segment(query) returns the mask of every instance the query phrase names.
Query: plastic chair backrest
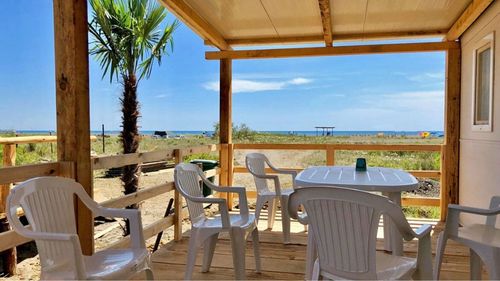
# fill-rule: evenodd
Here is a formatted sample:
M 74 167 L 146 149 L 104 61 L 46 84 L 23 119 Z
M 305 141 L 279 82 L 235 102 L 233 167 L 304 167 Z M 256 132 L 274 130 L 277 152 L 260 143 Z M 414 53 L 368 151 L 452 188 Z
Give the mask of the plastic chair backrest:
M 194 222 L 205 218 L 204 208 L 202 203 L 194 202 L 189 197 L 200 198 L 204 198 L 201 190 L 201 186 L 202 179 L 204 175 L 200 168 L 196 164 L 181 163 L 176 166 L 174 172 L 174 176 L 176 187 L 179 191 L 186 199 L 189 213 L 191 221 Z
M 259 194 L 264 193 L 270 191 L 267 180 L 257 176 L 265 176 L 266 174 L 265 170 L 266 166 L 266 162 L 269 162 L 268 158 L 264 155 L 260 153 L 251 153 L 247 154 L 245 160 L 247 168 L 252 175 L 254 175 L 254 178 L 256 189 Z
M 72 179 L 56 177 L 42 177 L 29 180 L 15 187 L 11 192 L 8 201 L 11 223 L 16 230 L 24 228 L 15 215 L 18 207 L 22 208 L 31 228 L 34 233 L 53 233 L 76 234 L 76 226 L 74 198 L 76 193 L 79 197 L 82 195 L 82 187 Z M 75 249 L 72 244 L 66 241 L 58 241 L 36 240 L 36 243 L 40 258 L 43 271 L 78 268 L 83 269 L 81 249 Z
M 396 220 L 396 224 L 403 225 L 403 236 L 409 237 L 411 229 L 398 206 L 385 197 L 357 190 L 331 187 L 310 187 L 297 189 L 291 196 L 290 201 L 293 209 L 297 208 L 299 204 L 303 205 L 307 213 L 309 224 L 316 242 L 321 270 L 340 278 L 353 279 L 377 279 L 376 262 L 376 237 L 381 213 L 386 213 Z

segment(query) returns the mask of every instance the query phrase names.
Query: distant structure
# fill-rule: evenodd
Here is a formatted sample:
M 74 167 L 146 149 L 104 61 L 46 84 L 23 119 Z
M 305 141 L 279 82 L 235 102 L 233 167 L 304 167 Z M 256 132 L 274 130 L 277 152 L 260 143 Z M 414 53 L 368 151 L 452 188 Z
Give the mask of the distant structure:
M 319 132 L 321 129 L 321 136 L 329 136 L 333 135 L 333 129 L 336 127 L 330 126 L 317 126 L 315 127 L 316 131 L 316 136 L 319 136 Z

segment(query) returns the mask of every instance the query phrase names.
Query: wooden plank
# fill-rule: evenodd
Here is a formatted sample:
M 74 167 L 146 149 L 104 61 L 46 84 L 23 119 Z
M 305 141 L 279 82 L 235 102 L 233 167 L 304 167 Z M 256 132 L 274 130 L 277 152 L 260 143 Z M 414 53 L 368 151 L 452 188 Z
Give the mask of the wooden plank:
M 329 148 L 327 148 L 326 153 L 326 165 L 330 166 L 334 166 L 335 164 L 335 149 Z
M 53 4 L 55 48 L 55 61 L 57 128 L 58 161 L 71 161 L 76 163 L 75 172 L 76 180 L 80 183 L 88 194 L 92 197 L 93 193 L 92 182 L 92 174 L 90 154 L 90 125 L 89 92 L 88 38 L 87 0 L 79 0 L 69 1 L 63 0 L 54 0 Z M 77 228 L 83 253 L 88 255 L 93 253 L 93 218 L 91 213 L 82 202 L 78 202 L 76 210 Z
M 379 151 L 415 151 L 436 152 L 440 152 L 442 145 L 416 145 L 396 144 L 392 145 L 386 144 L 265 144 L 259 143 L 261 144 L 234 144 L 234 149 L 249 149 L 253 150 L 257 149 L 264 150 L 268 149 L 271 150 L 325 150 L 329 149 L 340 150 L 356 150 Z
M 147 239 L 155 235 L 173 225 L 174 225 L 174 216 L 171 215 L 164 218 L 158 220 L 151 224 L 150 224 L 143 229 L 143 234 L 145 239 Z M 119 249 L 128 247 L 130 244 L 130 236 L 126 236 L 120 240 L 110 245 L 107 249 Z
M 175 190 L 174 182 L 168 182 L 166 183 L 142 189 L 136 192 L 108 200 L 100 203 L 101 206 L 112 208 L 123 208 L 130 205 L 137 203 L 165 193 Z
M 322 22 L 323 34 L 325 44 L 327 47 L 331 47 L 333 42 L 332 35 L 332 26 L 331 22 L 332 22 L 330 10 L 330 0 L 318 0 L 318 1 L 320 12 Z
M 0 169 L 0 183 L 3 184 L 13 183 L 15 182 L 24 181 L 34 177 L 45 176 L 55 176 L 59 174 L 59 162 L 49 162 L 51 163 L 34 164 L 30 165 L 26 165 L 14 167 L 8 167 Z
M 7 144 L 3 145 L 3 167 L 10 167 L 15 166 L 16 162 L 16 145 L 14 144 Z M 0 185 L 0 213 L 4 213 L 6 210 L 6 201 L 11 189 L 11 182 L 7 182 L 5 183 Z
M 284 49 L 271 49 L 247 50 L 209 51 L 205 53 L 205 59 L 210 60 L 235 59 L 260 59 L 285 58 L 319 56 L 332 56 L 355 55 L 377 54 L 394 53 L 429 52 L 436 51 L 445 51 L 451 49 L 456 49 L 460 47 L 458 43 L 450 41 L 445 42 L 415 43 L 391 44 L 365 45 L 349 46 L 327 47 L 292 48 Z
M 451 27 L 446 35 L 446 40 L 453 41 L 459 39 L 460 37 L 474 22 L 488 7 L 495 0 L 473 0 L 465 10 Z
M 22 236 L 13 230 L 9 230 L 0 234 L 0 252 L 2 252 L 11 248 L 28 242 L 32 240 L 30 239 Z
M 180 149 L 183 155 L 186 156 L 193 154 L 206 153 L 214 152 L 218 151 L 218 145 L 213 144 L 211 145 L 205 145 L 193 147 L 186 148 Z
M 92 158 L 93 166 L 93 170 L 113 168 L 116 167 L 120 167 L 133 164 L 138 164 L 147 162 L 151 162 L 165 160 L 174 160 L 174 150 L 155 150 L 157 151 L 123 154 L 110 156 L 96 157 Z
M 460 96 L 461 62 L 461 54 L 460 49 L 453 49 L 446 52 L 446 67 L 445 98 L 444 135 L 445 140 L 441 156 L 441 168 L 442 172 L 441 181 L 441 220 L 445 219 L 447 212 L 447 207 L 450 203 L 455 204 L 459 204 L 459 164 L 460 160 L 459 155 L 460 123 Z
M 401 197 L 402 205 L 405 206 L 440 206 L 440 198 L 419 197 L 403 197 L 402 199 Z
M 409 173 L 416 177 L 431 178 L 439 178 L 441 174 L 441 172 L 440 171 L 432 170 L 408 170 Z M 242 166 L 237 166 L 233 168 L 234 173 L 249 173 L 248 169 L 246 167 Z M 305 169 L 303 168 L 279 167 L 282 169 L 296 171 L 299 172 Z M 276 172 L 269 168 L 265 168 L 266 173 L 272 174 Z
M 408 170 L 409 173 L 416 177 L 425 178 L 440 178 L 441 174 L 442 173 L 438 170 Z
M 225 41 L 222 35 L 211 25 L 207 21 L 201 17 L 187 4 L 182 0 L 160 0 L 159 2 L 171 11 L 176 17 L 180 19 L 196 33 L 201 37 L 210 41 L 213 45 L 222 50 L 230 50 L 231 48 Z
M 57 142 L 57 136 L 22 136 L 20 137 L 0 137 L 0 145 L 3 144 L 20 144 L 39 143 L 44 143 Z M 90 136 L 90 140 L 94 141 L 97 140 L 96 136 Z
M 361 33 L 345 34 L 336 34 L 333 37 L 333 42 L 342 42 L 349 41 L 370 40 L 393 39 L 422 38 L 442 37 L 447 34 L 448 30 L 444 30 L 413 31 L 397 32 L 399 31 L 391 32 Z M 264 45 L 274 45 L 293 44 L 316 43 L 324 42 L 324 35 L 312 35 L 310 36 L 273 37 L 261 38 L 246 38 L 226 39 L 227 43 L 232 46 L 241 46 Z M 207 39 L 204 45 L 212 45 Z

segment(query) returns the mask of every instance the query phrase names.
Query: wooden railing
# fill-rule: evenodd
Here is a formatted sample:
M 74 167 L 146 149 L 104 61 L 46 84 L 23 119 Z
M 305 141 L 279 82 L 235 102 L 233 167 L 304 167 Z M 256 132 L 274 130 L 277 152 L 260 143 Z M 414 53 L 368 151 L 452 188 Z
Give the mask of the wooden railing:
M 336 151 L 344 150 L 359 151 L 397 151 L 420 152 L 435 152 L 442 153 L 442 145 L 428 145 L 384 144 L 234 144 L 232 146 L 234 150 L 305 150 L 326 151 L 326 165 L 335 165 L 335 155 Z M 402 205 L 423 206 L 439 206 L 444 207 L 440 198 L 434 197 L 407 197 L 402 199 Z M 441 170 L 411 170 L 410 173 L 417 177 L 436 178 L 440 178 L 442 174 Z M 233 173 L 248 173 L 248 170 L 242 166 L 233 167 Z M 279 167 L 281 168 L 299 171 L 303 170 L 302 168 L 290 167 Z M 251 192 L 247 195 L 254 198 L 255 192 Z M 272 172 L 269 168 L 268 172 Z
M 103 206 L 117 208 L 123 208 L 129 205 L 147 200 L 159 195 L 174 191 L 175 209 L 175 214 L 159 219 L 152 223 L 144 227 L 143 231 L 145 239 L 147 239 L 168 228 L 173 226 L 175 230 L 175 239 L 181 239 L 182 231 L 182 219 L 185 217 L 186 213 L 182 211 L 183 205 L 181 198 L 174 186 L 173 182 L 165 181 L 165 183 L 158 185 L 149 187 L 145 187 L 134 193 L 117 197 L 100 203 Z M 141 153 L 111 156 L 97 157 L 92 159 L 93 166 L 93 170 L 106 169 L 135 164 L 158 161 L 172 161 L 176 163 L 182 162 L 184 158 L 192 154 L 216 152 L 220 150 L 218 145 L 207 145 L 203 146 L 181 149 L 164 150 Z M 0 168 L 0 184 L 10 184 L 23 181 L 34 177 L 43 176 L 60 176 L 74 178 L 74 163 L 70 162 L 53 162 L 49 163 L 2 168 Z M 19 235 L 11 229 L 0 234 L 0 252 L 8 250 L 30 241 L 30 240 Z M 125 237 L 109 246 L 109 248 L 118 248 L 126 246 L 129 242 L 129 238 Z M 205 172 L 208 178 L 220 174 L 220 169 L 216 168 Z M 1 212 L 0 216 L 5 219 L 5 213 Z

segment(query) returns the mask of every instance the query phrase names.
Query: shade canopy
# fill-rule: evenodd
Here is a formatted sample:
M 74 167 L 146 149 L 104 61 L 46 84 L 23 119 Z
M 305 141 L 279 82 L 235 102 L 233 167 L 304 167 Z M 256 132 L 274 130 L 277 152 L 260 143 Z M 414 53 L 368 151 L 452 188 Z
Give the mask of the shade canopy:
M 328 46 L 333 41 L 355 41 L 371 39 L 388 39 L 437 36 L 446 37 L 452 27 L 468 8 L 474 10 L 473 0 L 158 0 L 162 3 L 209 43 L 223 49 L 229 49 L 233 45 L 277 44 L 288 43 L 325 42 Z

